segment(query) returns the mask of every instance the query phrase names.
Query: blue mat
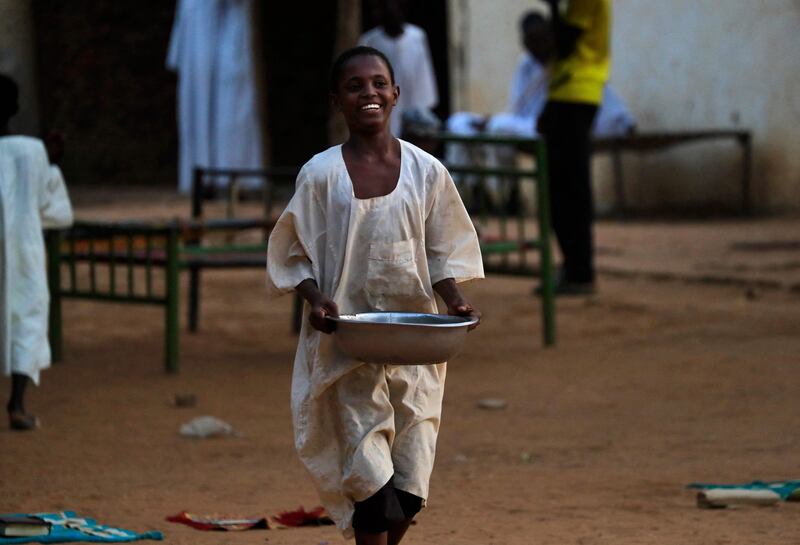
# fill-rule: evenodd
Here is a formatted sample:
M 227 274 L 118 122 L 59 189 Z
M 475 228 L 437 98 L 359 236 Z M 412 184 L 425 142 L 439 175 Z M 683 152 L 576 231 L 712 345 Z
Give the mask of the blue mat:
M 790 498 L 795 500 L 800 492 L 800 480 L 788 480 L 786 481 L 774 481 L 770 482 L 760 481 L 753 481 L 749 483 L 737 484 L 692 483 L 686 486 L 690 488 L 705 490 L 708 489 L 735 489 L 758 490 L 768 490 L 774 492 L 780 496 L 782 500 L 786 500 Z
M 0 537 L 0 545 L 22 543 L 36 543 L 93 542 L 106 543 L 127 542 L 146 539 L 163 540 L 163 534 L 156 531 L 141 533 L 111 527 L 98 524 L 95 520 L 78 516 L 75 512 L 69 511 L 59 513 L 39 513 L 28 515 L 41 518 L 51 523 L 51 531 L 48 535 L 27 537 Z

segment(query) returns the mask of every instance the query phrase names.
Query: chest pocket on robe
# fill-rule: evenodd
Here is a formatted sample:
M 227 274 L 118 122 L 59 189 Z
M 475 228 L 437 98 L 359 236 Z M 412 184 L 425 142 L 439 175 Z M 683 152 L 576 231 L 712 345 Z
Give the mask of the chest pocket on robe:
M 374 242 L 370 244 L 367 268 L 367 277 L 364 288 L 368 302 L 374 310 L 419 311 L 426 308 L 429 298 L 419 273 L 417 259 L 418 239 L 412 238 L 407 240 L 392 242 Z

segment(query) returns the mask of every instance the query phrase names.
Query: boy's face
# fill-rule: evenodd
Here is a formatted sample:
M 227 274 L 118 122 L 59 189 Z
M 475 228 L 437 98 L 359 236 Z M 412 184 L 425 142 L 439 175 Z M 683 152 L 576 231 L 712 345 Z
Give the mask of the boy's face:
M 342 69 L 337 92 L 332 95 L 333 104 L 342 113 L 351 132 L 376 132 L 388 126 L 390 114 L 397 101 L 400 91 L 391 78 L 388 68 L 381 58 L 373 55 L 359 55 L 349 60 Z

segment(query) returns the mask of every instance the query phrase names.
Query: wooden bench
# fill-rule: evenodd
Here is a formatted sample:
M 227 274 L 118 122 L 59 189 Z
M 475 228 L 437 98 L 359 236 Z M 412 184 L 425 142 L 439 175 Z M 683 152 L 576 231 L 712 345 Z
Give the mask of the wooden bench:
M 615 201 L 614 206 L 614 215 L 625 216 L 630 212 L 626 197 L 622 157 L 624 153 L 645 154 L 705 141 L 722 140 L 730 140 L 738 144 L 741 154 L 739 183 L 740 187 L 740 195 L 739 212 L 746 215 L 752 211 L 750 199 L 750 191 L 752 160 L 752 141 L 751 132 L 747 130 L 719 129 L 660 132 L 639 132 L 622 137 L 595 138 L 592 143 L 594 154 L 607 153 L 611 155 L 613 172 Z

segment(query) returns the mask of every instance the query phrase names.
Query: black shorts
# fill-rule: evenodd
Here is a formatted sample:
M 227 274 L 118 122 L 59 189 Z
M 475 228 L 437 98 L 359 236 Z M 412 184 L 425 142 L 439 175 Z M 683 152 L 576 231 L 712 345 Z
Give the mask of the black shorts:
M 353 528 L 361 532 L 370 533 L 381 533 L 387 531 L 390 526 L 412 518 L 421 510 L 423 499 L 408 492 L 395 488 L 393 476 L 380 490 L 366 500 L 354 503 Z

